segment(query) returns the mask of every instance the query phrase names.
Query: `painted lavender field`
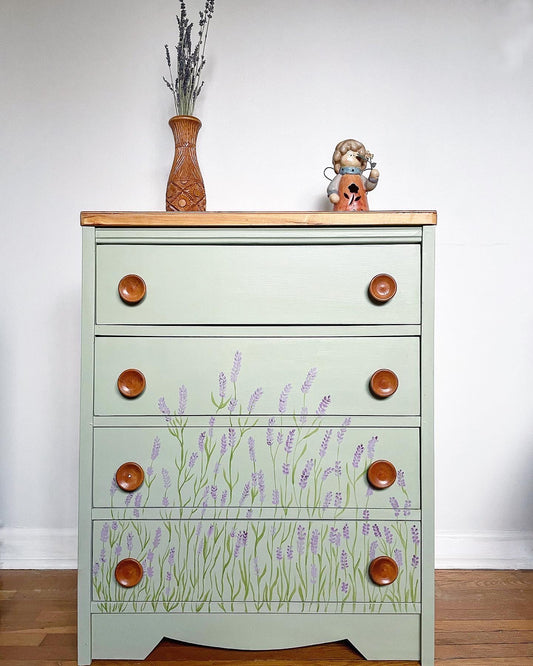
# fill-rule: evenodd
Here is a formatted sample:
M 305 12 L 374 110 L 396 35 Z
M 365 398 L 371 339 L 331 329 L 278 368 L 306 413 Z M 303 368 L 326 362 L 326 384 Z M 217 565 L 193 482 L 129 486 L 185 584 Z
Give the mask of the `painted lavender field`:
M 407 612 L 415 610 L 419 597 L 419 558 L 420 538 L 418 524 L 405 522 L 335 521 L 114 521 L 96 523 L 94 536 L 93 597 L 103 612 L 135 611 L 244 612 L 355 612 L 379 612 L 386 603 L 390 612 Z M 376 586 L 367 575 L 369 561 L 380 555 L 393 557 L 400 568 L 396 582 L 384 587 Z M 142 563 L 145 576 L 135 588 L 122 589 L 114 580 L 114 567 L 123 557 L 133 557 Z
M 202 429 L 187 413 L 188 388 L 180 385 L 175 406 L 164 396 L 158 402 L 165 424 L 142 443 L 145 482 L 137 491 L 128 494 L 119 489 L 113 476 L 105 491 L 113 519 L 94 523 L 93 598 L 102 612 L 134 611 L 245 612 L 414 612 L 419 600 L 419 524 L 410 520 L 411 511 L 419 507 L 417 479 L 413 478 L 415 503 L 409 495 L 406 470 L 398 469 L 396 484 L 388 490 L 374 491 L 366 481 L 366 471 L 373 459 L 409 448 L 400 439 L 410 436 L 411 459 L 418 459 L 418 437 L 416 429 L 384 428 L 386 443 L 369 429 L 353 427 L 350 417 L 336 420 L 328 415 L 334 410 L 334 395 L 314 395 L 318 368 L 305 369 L 299 381 L 280 386 L 277 404 L 261 404 L 264 395 L 260 385 L 244 397 L 239 394 L 238 382 L 243 358 L 237 350 L 228 371 L 214 374 L 215 387 L 210 396 L 213 410 Z M 381 588 L 373 583 L 366 572 L 371 561 L 380 555 L 393 557 L 399 566 L 399 576 L 393 584 Z M 135 588 L 123 589 L 114 581 L 114 567 L 125 556 L 141 561 L 145 575 Z M 388 509 L 389 521 L 374 519 L 370 513 L 375 506 Z M 113 447 L 103 442 L 102 459 L 112 455 Z M 144 436 L 142 428 L 131 429 L 135 437 Z M 130 442 L 124 436 L 125 451 Z

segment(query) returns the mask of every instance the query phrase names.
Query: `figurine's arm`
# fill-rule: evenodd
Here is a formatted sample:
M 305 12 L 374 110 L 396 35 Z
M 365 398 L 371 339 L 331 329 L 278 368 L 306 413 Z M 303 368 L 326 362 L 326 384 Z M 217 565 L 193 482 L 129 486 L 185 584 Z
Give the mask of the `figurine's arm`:
M 379 178 L 379 171 L 376 169 L 372 169 L 369 174 L 370 175 L 366 178 L 365 187 L 366 191 L 371 191 L 377 186 Z
M 338 192 L 341 175 L 337 174 L 330 182 L 327 188 L 327 194 L 330 201 L 334 204 L 339 203 L 340 199 Z

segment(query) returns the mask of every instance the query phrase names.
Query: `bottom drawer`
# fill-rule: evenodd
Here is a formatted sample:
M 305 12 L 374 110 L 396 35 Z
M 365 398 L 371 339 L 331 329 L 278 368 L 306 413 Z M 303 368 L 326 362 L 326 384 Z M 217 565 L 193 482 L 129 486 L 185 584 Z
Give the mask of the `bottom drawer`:
M 100 611 L 157 611 L 219 612 L 230 611 L 265 612 L 281 610 L 299 612 L 374 612 L 386 610 L 393 612 L 413 612 L 420 599 L 419 571 L 420 543 L 420 523 L 401 521 L 233 521 L 179 521 L 95 521 L 93 539 L 93 598 Z

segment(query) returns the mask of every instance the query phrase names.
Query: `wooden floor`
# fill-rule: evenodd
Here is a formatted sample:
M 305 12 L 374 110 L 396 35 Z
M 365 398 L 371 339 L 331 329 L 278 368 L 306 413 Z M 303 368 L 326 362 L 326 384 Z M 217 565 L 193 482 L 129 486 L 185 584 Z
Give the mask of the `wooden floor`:
M 436 576 L 436 663 L 445 666 L 533 666 L 533 571 L 437 571 Z M 5 571 L 0 571 L 0 666 L 76 666 L 76 573 L 72 571 Z M 297 649 L 265 652 L 244 652 L 200 647 L 164 640 L 144 662 L 122 661 L 103 661 L 93 662 L 99 666 L 140 664 L 166 666 L 171 662 L 191 666 L 241 665 L 266 666 L 304 665 L 345 666 L 364 661 L 346 642 Z M 415 662 L 394 661 L 390 662 L 365 662 L 369 666 L 414 666 Z

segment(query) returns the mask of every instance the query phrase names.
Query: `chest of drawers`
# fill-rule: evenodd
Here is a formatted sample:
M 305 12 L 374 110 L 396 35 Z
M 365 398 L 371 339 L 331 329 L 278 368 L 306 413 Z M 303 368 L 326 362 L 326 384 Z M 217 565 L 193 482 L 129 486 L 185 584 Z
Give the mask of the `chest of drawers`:
M 79 664 L 89 664 L 92 659 L 144 659 L 163 637 L 207 645 L 245 649 L 271 649 L 347 639 L 368 659 L 419 660 L 425 666 L 433 663 L 433 494 L 432 389 L 434 213 L 83 213 L 83 313 L 79 531 Z

